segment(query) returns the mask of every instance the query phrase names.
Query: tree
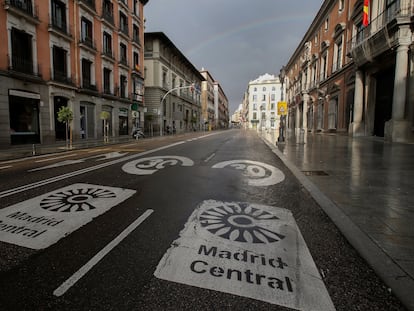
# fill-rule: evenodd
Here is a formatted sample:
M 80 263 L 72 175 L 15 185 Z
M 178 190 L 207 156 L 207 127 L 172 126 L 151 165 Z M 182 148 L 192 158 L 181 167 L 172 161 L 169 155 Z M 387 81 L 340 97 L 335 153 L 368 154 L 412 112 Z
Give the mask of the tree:
M 69 124 L 73 119 L 73 114 L 72 110 L 68 107 L 67 106 L 63 106 L 59 108 L 58 113 L 58 121 L 62 123 L 65 123 L 66 127 L 66 147 L 68 147 L 68 138 Z M 70 135 L 70 141 L 69 146 L 70 144 L 70 149 L 72 149 L 72 135 Z M 70 133 L 72 133 L 72 130 L 70 130 Z

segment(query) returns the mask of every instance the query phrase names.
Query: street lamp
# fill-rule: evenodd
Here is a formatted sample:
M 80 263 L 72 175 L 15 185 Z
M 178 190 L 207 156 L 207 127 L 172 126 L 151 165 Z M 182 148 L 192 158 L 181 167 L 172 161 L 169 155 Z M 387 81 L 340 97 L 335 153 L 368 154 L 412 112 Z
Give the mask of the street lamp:
M 284 133 L 285 129 L 285 125 L 286 111 L 283 111 L 280 117 L 279 129 L 279 133 L 278 142 L 282 143 L 283 142 L 285 141 L 285 137 Z M 281 85 L 281 102 L 285 101 L 284 100 L 283 86 L 286 73 L 285 68 L 285 66 L 282 66 L 281 70 L 280 68 L 279 78 Z
M 163 107 L 164 101 L 168 95 L 172 92 L 177 90 L 188 89 L 195 89 L 195 83 L 190 84 L 192 85 L 185 86 L 181 86 L 170 89 L 161 99 L 160 112 L 161 121 L 160 128 L 160 136 L 163 136 Z

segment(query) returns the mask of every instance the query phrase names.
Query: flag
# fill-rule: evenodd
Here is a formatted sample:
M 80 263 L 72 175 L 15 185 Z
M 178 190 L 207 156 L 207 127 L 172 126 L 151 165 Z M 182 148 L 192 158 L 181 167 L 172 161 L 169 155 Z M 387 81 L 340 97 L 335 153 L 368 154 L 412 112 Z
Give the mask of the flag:
M 363 14 L 362 23 L 364 27 L 368 26 L 368 20 L 369 4 L 369 0 L 364 0 L 363 9 Z

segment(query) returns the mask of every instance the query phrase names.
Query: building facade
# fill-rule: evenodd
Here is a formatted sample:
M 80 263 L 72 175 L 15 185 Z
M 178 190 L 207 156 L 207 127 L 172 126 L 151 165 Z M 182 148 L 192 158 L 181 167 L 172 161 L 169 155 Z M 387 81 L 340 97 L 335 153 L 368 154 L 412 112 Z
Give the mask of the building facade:
M 199 130 L 203 128 L 201 100 L 201 86 L 204 78 L 201 74 L 170 40 L 163 32 L 152 32 L 150 33 L 145 33 L 145 100 L 146 108 L 145 119 L 146 125 L 144 129 L 152 135 L 160 135 L 173 131 L 178 133 L 188 131 Z
M 215 118 L 215 128 L 218 129 L 224 129 L 228 128 L 229 124 L 229 113 L 228 100 L 219 82 L 215 81 L 214 84 L 214 96 Z
M 109 136 L 129 135 L 133 125 L 139 122 L 143 107 L 144 80 L 143 75 L 143 32 L 144 26 L 143 9 L 148 0 L 44 0 L 6 0 L 0 9 L 0 30 L 2 43 L 0 50 L 0 146 L 7 146 L 11 144 L 40 143 L 49 143 L 65 139 L 66 133 L 65 125 L 58 121 L 58 112 L 61 107 L 70 107 L 74 117 L 71 126 L 74 140 L 95 139 L 103 136 L 103 112 L 106 111 L 105 117 Z
M 202 68 L 200 72 L 203 77 L 204 77 L 205 81 L 202 81 L 201 90 L 202 115 L 202 121 L 205 130 L 212 130 L 215 126 L 215 99 L 214 84 L 215 80 L 208 71 Z
M 414 15 L 413 2 L 409 0 L 371 0 L 369 4 L 368 25 L 363 25 L 363 0 L 325 0 L 299 45 L 286 65 L 286 82 L 288 110 L 288 126 L 291 131 L 303 129 L 315 132 L 343 132 L 353 136 L 379 136 L 391 141 L 407 142 L 413 140 L 414 116 L 414 77 L 413 28 Z
M 277 104 L 281 99 L 281 84 L 277 76 L 269 74 L 265 74 L 249 82 L 247 90 L 243 101 L 247 117 L 247 124 L 248 128 L 264 130 L 275 130 L 279 129 L 280 117 L 277 113 Z

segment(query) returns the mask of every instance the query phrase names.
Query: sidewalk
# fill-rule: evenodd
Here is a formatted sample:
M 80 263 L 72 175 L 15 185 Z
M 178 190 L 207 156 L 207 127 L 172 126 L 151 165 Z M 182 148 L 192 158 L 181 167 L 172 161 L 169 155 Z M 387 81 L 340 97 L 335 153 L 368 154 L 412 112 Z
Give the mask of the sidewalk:
M 262 133 L 264 140 L 296 176 L 354 247 L 391 289 L 409 310 L 414 310 L 414 148 L 413 144 L 388 143 L 379 138 L 367 137 L 351 138 L 347 136 L 328 134 L 306 134 L 301 139 L 290 135 L 284 144 L 277 144 L 277 137 L 268 133 Z
M 127 136 L 125 137 L 111 137 L 108 142 L 104 142 L 103 139 L 95 140 L 91 140 L 79 141 L 73 142 L 71 149 L 66 144 L 64 141 L 51 144 L 31 144 L 15 146 L 5 149 L 0 149 L 0 161 L 14 160 L 22 158 L 53 153 L 64 152 L 69 150 L 74 150 L 95 147 L 100 146 L 104 146 L 122 143 L 126 143 L 136 141 L 131 137 Z M 156 137 L 145 138 L 147 139 L 158 139 L 163 137 L 158 136 Z

